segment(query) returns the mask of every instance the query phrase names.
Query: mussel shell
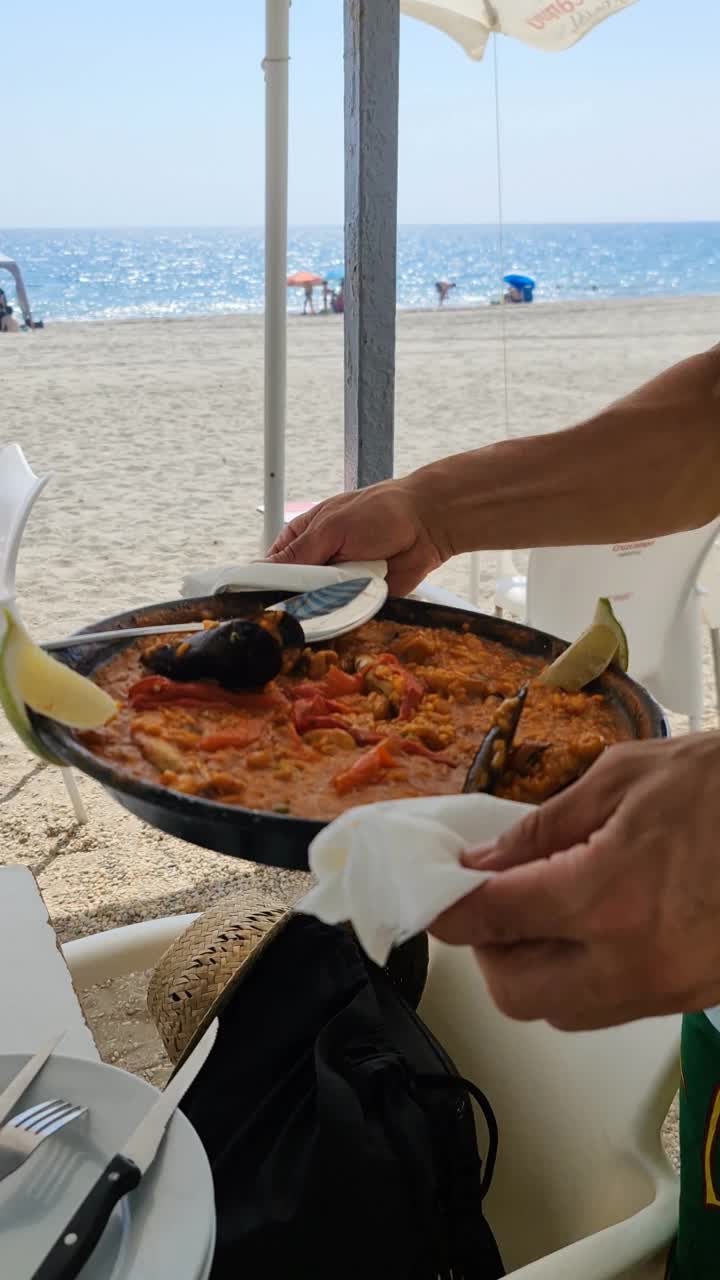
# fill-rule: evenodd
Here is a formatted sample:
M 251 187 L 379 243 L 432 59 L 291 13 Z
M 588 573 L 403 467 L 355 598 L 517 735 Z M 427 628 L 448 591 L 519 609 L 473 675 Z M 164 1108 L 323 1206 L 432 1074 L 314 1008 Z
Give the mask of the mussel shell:
M 277 676 L 281 670 L 283 649 L 281 643 L 271 631 L 255 622 L 244 619 L 235 619 L 194 635 L 178 644 L 166 645 L 152 651 L 143 657 L 144 665 L 157 674 L 179 681 L 211 679 L 230 690 L 242 690 L 262 687 Z
M 299 621 L 290 613 L 286 610 L 273 610 L 272 612 L 277 619 L 277 629 L 282 643 L 285 648 L 304 648 L 306 644 L 305 634 Z
M 500 723 L 494 723 L 485 736 L 467 772 L 463 787 L 463 794 L 492 793 L 507 765 L 518 724 L 524 708 L 528 690 L 527 686 L 523 686 L 515 695 L 504 700 L 495 714 Z

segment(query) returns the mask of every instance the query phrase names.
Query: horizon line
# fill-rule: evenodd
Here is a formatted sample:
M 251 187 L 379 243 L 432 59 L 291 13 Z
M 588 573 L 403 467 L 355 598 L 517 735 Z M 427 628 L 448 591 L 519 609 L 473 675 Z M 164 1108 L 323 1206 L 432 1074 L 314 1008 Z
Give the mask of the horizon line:
M 459 228 L 482 227 L 494 228 L 499 226 L 508 227 L 577 226 L 675 225 L 720 225 L 720 218 L 657 218 L 625 217 L 626 218 L 511 220 L 505 221 L 501 224 L 496 220 L 444 222 L 434 221 L 398 221 L 398 229 L 420 227 L 448 227 Z M 146 223 L 103 222 L 99 223 L 57 223 L 39 224 L 31 223 L 0 228 L 0 236 L 10 235 L 14 232 L 39 231 L 164 231 L 205 230 L 264 231 L 264 223 L 201 223 L 197 222 L 177 223 L 168 222 Z M 314 222 L 289 223 L 289 230 L 342 230 L 345 224 L 341 221 L 332 223 Z

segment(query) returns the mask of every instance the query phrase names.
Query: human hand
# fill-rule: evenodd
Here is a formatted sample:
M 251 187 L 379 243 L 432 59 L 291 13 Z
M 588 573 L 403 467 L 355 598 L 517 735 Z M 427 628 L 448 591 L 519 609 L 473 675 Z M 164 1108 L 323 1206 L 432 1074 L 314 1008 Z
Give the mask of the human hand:
M 281 563 L 323 564 L 333 562 L 383 559 L 388 563 L 387 580 L 390 594 L 406 595 L 431 571 L 441 565 L 451 552 L 442 548 L 440 538 L 431 531 L 430 508 L 410 479 L 385 481 L 370 487 L 332 497 L 292 521 L 277 538 L 268 555 L 269 560 Z
M 720 1002 L 720 733 L 706 733 L 670 742 L 638 742 L 610 748 L 576 785 L 538 808 L 490 848 L 464 855 L 467 866 L 500 872 L 441 916 L 431 930 L 447 943 L 473 945 L 493 999 L 504 1013 L 521 1020 L 543 1019 L 562 1030 L 596 1029 L 648 1016 L 699 1010 Z

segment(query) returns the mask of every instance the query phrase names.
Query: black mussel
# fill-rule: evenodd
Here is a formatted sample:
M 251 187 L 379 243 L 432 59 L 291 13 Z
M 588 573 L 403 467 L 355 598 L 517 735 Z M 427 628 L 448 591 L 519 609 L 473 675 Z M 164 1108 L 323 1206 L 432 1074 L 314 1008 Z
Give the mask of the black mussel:
M 530 772 L 540 761 L 551 745 L 545 742 L 527 741 L 513 748 L 509 761 L 509 768 L 513 773 L 524 775 Z
M 505 699 L 495 712 L 493 725 L 485 736 L 468 770 L 463 787 L 463 793 L 492 793 L 499 780 L 508 766 L 512 746 L 514 738 L 527 695 L 526 685 L 517 692 L 513 697 Z
M 281 611 L 265 614 L 257 621 L 236 619 L 225 622 L 172 644 L 161 646 L 143 657 L 144 665 L 157 674 L 179 681 L 211 679 L 230 690 L 260 688 L 277 676 L 282 668 L 284 651 L 290 642 L 293 648 L 305 643 L 302 629 L 295 619 Z

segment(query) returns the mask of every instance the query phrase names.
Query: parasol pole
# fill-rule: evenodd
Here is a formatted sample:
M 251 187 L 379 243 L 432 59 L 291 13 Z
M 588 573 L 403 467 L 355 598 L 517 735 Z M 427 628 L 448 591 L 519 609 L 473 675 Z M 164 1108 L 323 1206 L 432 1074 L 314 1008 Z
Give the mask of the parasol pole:
M 344 15 L 345 51 L 345 403 L 345 489 L 355 489 L 389 478 L 393 473 L 395 359 L 400 0 L 345 0 Z
M 290 0 L 266 0 L 266 53 L 263 63 L 266 92 L 265 249 L 264 403 L 264 520 L 263 549 L 268 549 L 284 525 L 287 350 L 287 220 L 288 190 L 288 81 Z

